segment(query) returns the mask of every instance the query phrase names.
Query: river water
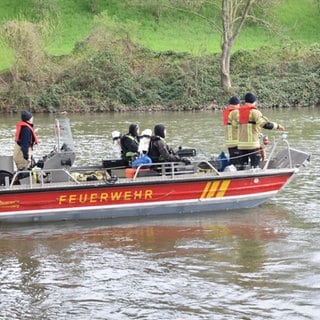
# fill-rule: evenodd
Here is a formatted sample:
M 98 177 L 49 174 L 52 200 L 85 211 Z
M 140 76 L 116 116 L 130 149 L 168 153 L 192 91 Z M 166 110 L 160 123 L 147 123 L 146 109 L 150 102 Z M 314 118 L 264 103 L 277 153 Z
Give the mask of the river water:
M 320 197 L 319 193 L 320 179 L 320 109 L 289 109 L 263 111 L 268 117 L 286 126 L 289 140 L 294 148 L 312 152 L 312 160 L 277 197 L 258 208 L 225 213 L 203 214 L 155 218 L 147 218 L 84 222 L 70 222 L 46 224 L 0 225 L 0 319 L 106 319 L 110 320 L 141 319 L 195 320 L 200 319 L 319 319 L 320 309 Z M 220 111 L 191 113 L 137 113 L 121 114 L 69 115 L 77 154 L 77 164 L 97 164 L 103 159 L 117 157 L 117 150 L 112 146 L 111 131 L 118 130 L 125 134 L 130 123 L 137 120 L 142 129 L 151 128 L 157 123 L 165 123 L 168 128 L 168 143 L 173 147 L 196 147 L 206 154 L 218 155 L 224 149 Z M 54 116 L 36 115 L 35 122 L 41 142 L 33 151 L 36 159 L 51 151 L 55 143 L 53 132 Z M 19 116 L 2 116 L 0 121 L 1 155 L 12 154 L 14 126 Z M 268 131 L 269 139 L 280 134 Z

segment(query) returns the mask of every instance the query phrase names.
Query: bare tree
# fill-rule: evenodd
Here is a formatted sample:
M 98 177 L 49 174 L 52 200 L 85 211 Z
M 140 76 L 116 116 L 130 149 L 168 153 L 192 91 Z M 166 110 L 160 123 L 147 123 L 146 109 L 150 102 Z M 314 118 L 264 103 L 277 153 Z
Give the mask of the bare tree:
M 255 0 L 222 0 L 222 12 L 221 16 L 222 20 L 222 48 L 220 63 L 221 69 L 221 82 L 222 86 L 228 89 L 232 87 L 231 81 L 230 68 L 230 63 L 231 51 L 235 41 L 237 38 L 247 18 L 251 8 Z
M 221 84 L 224 88 L 229 89 L 232 87 L 230 68 L 230 60 L 233 46 L 239 35 L 245 23 L 249 19 L 265 25 L 270 29 L 273 26 L 266 21 L 258 17 L 254 9 L 259 9 L 260 16 L 262 16 L 265 9 L 272 7 L 275 3 L 279 3 L 281 0 L 196 0 L 149 0 L 158 7 L 166 7 L 171 9 L 185 12 L 199 17 L 204 20 L 216 31 L 221 35 L 221 53 L 220 66 Z M 212 17 L 202 12 L 204 6 L 208 8 L 212 8 Z M 144 6 L 145 2 L 140 0 L 130 0 L 130 2 Z
M 255 2 L 268 2 L 268 0 L 202 0 L 198 1 L 182 0 L 173 0 L 169 3 L 176 3 L 180 2 L 183 6 L 175 7 L 179 10 L 188 12 L 201 18 L 208 22 L 221 36 L 221 47 L 220 70 L 221 84 L 224 88 L 229 89 L 232 87 L 230 70 L 230 61 L 232 49 L 235 42 L 240 33 L 241 30 L 249 16 L 251 10 Z M 221 13 L 216 16 L 207 16 L 201 13 L 201 9 L 203 6 L 212 7 L 216 12 Z

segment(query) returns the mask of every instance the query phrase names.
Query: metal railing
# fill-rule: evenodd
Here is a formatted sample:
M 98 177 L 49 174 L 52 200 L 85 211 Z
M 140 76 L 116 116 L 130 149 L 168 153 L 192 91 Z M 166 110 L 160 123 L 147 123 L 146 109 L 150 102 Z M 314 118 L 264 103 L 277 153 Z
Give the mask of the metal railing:
M 4 187 L 7 188 L 11 188 L 18 183 L 16 182 L 20 180 L 20 185 L 29 186 L 31 188 L 35 185 L 43 187 L 49 183 L 55 183 L 50 181 L 50 175 L 52 176 L 55 174 L 61 174 L 71 180 L 68 180 L 74 182 L 78 184 L 81 183 L 75 179 L 69 171 L 63 168 L 61 169 L 48 169 L 44 170 L 40 169 L 34 169 L 29 170 L 22 170 L 16 171 L 13 175 L 11 182 L 9 182 L 9 177 Z M 64 180 L 60 182 L 65 182 Z
M 178 176 L 185 174 L 194 174 L 199 163 L 204 163 L 213 172 L 217 175 L 220 175 L 220 173 L 212 164 L 208 159 L 201 159 L 194 161 L 187 165 L 182 162 L 165 162 L 153 163 L 147 166 L 143 164 L 137 167 L 132 179 L 135 179 L 139 177 L 139 173 L 142 173 L 142 169 L 150 168 L 150 171 L 156 175 L 165 176 L 173 179 Z
M 272 148 L 265 164 L 263 167 L 263 170 L 267 169 L 270 163 L 271 159 L 272 159 L 277 148 L 280 143 L 285 143 L 287 147 L 289 163 L 289 168 L 291 168 L 293 167 L 292 163 L 292 159 L 290 149 L 290 145 L 287 139 L 287 133 L 282 133 L 280 137 L 276 142 L 275 137 L 273 137 L 273 143 Z

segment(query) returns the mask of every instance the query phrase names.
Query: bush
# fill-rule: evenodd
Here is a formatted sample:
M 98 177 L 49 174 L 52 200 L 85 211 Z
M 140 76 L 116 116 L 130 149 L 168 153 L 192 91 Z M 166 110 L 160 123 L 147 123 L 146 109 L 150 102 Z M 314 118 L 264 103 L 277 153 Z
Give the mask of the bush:
M 26 66 L 19 71 L 19 77 L 3 77 L 5 84 L 0 92 L 0 108 L 5 111 L 27 105 L 36 111 L 55 112 L 61 109 L 71 112 L 93 112 L 135 110 L 153 106 L 173 110 L 189 110 L 224 107 L 231 95 L 236 94 L 242 96 L 249 91 L 258 95 L 260 107 L 273 107 L 310 106 L 319 104 L 320 74 L 320 48 L 316 45 L 306 50 L 288 47 L 278 50 L 265 47 L 251 52 L 242 50 L 232 54 L 231 65 L 233 87 L 231 91 L 226 91 L 221 87 L 219 69 L 219 55 L 204 55 L 196 58 L 188 54 L 169 52 L 157 53 L 138 46 L 127 39 L 123 41 L 117 40 L 117 45 L 115 49 L 110 45 L 103 46 L 105 39 L 94 48 L 86 43 L 79 45 L 78 50 L 68 57 L 62 58 L 58 61 L 49 60 L 48 57 L 42 58 L 41 71 L 46 70 L 45 77 L 40 77 Z M 22 78 L 21 70 L 27 70 Z M 92 43 L 93 39 L 89 36 L 88 43 Z

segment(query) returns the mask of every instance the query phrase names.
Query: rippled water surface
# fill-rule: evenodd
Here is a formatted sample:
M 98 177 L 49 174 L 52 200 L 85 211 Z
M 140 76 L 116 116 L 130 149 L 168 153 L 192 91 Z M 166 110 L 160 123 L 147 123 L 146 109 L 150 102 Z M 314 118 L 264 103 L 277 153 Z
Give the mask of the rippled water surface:
M 313 152 L 312 160 L 280 194 L 271 201 L 255 209 L 223 213 L 104 221 L 59 223 L 38 225 L 0 225 L 0 319 L 177 319 L 319 319 L 320 309 L 320 191 L 320 113 L 318 109 L 264 111 L 270 119 L 278 121 L 287 127 L 289 140 L 294 148 Z M 172 146 L 196 147 L 206 154 L 218 154 L 224 149 L 220 112 L 196 113 L 144 113 L 88 115 L 69 115 L 77 153 L 77 164 L 95 164 L 103 159 L 116 157 L 118 151 L 112 146 L 111 133 L 114 129 L 125 133 L 131 121 L 138 121 L 142 129 L 151 128 L 157 123 L 165 123 L 168 127 L 168 143 Z M 50 152 L 54 145 L 53 128 L 54 117 L 36 115 L 35 122 L 41 142 L 35 149 L 35 157 L 39 158 Z M 1 144 L 0 154 L 12 154 L 14 129 L 17 116 L 1 116 L 0 124 Z M 270 138 L 278 132 L 268 132 Z

